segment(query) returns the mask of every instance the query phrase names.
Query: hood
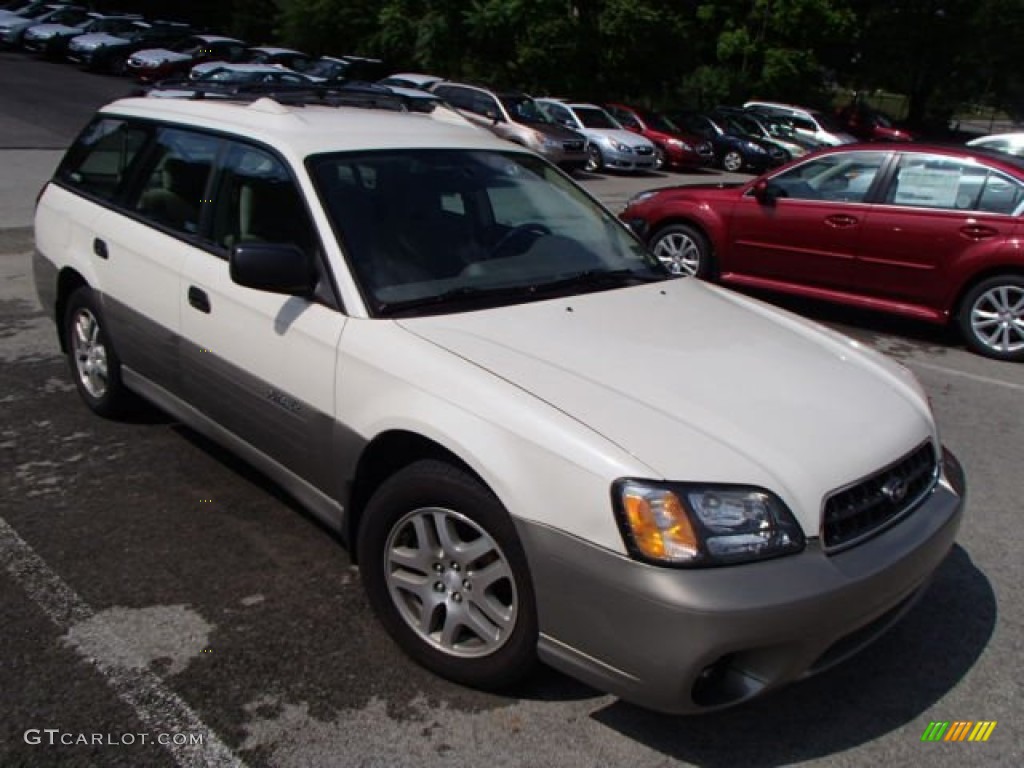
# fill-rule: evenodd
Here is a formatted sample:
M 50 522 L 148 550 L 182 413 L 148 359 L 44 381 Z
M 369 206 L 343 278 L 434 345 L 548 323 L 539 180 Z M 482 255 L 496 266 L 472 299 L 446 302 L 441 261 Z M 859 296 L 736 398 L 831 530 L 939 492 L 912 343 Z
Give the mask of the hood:
M 26 39 L 42 40 L 57 36 L 72 35 L 79 31 L 79 28 L 58 24 L 40 24 L 26 31 Z
M 145 49 L 132 54 L 131 59 L 140 63 L 152 63 L 161 64 L 174 61 L 183 61 L 192 60 L 191 56 L 166 49 Z
M 895 364 L 834 333 L 763 304 L 691 278 L 488 310 L 397 321 L 407 330 L 487 370 L 581 422 L 649 467 L 656 480 L 746 483 L 768 487 L 788 502 L 807 535 L 817 536 L 822 498 L 830 491 L 879 469 L 933 436 L 931 414 L 917 384 Z
M 522 124 L 541 132 L 550 137 L 561 140 L 578 140 L 583 138 L 582 134 L 576 130 L 552 123 L 524 123 Z
M 630 147 L 647 146 L 653 146 L 652 142 L 640 135 L 621 129 L 607 129 L 583 128 L 580 132 L 584 134 L 588 138 L 598 143 L 602 143 L 613 140 Z
M 128 40 L 106 33 L 93 33 L 76 36 L 72 42 L 75 48 L 79 50 L 91 50 L 102 46 L 121 45 L 129 44 Z

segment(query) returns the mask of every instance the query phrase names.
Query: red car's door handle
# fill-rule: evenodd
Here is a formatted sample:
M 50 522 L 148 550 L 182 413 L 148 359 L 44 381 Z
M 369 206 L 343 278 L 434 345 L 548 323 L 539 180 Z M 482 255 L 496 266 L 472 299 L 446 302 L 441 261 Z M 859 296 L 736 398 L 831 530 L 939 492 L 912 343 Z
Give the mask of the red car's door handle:
M 844 214 L 835 214 L 826 217 L 824 222 L 828 225 L 835 228 L 847 228 L 855 226 L 859 221 L 856 217 Z
M 998 234 L 998 230 L 994 228 L 978 224 L 968 224 L 960 228 L 960 233 L 968 239 L 979 240 L 989 238 Z

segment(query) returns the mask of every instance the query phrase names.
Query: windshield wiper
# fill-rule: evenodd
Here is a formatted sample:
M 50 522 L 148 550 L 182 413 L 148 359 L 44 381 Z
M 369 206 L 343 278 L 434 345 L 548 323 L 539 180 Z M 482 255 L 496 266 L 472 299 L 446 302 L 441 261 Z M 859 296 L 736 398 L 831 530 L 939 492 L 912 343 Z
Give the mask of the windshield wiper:
M 533 286 L 516 286 L 484 287 L 464 286 L 446 291 L 438 294 L 391 302 L 377 302 L 377 311 L 383 315 L 392 315 L 412 310 L 454 302 L 467 301 L 473 301 L 498 298 L 510 298 L 521 297 L 524 292 L 528 292 Z
M 667 279 L 667 275 L 655 273 L 643 273 L 627 268 L 613 270 L 595 269 L 585 270 L 553 281 L 537 284 L 531 287 L 536 291 L 556 291 L 571 287 L 602 287 L 611 285 L 620 286 L 633 284 L 637 281 L 644 283 L 657 282 Z
M 590 269 L 555 280 L 539 283 L 489 287 L 462 286 L 438 294 L 393 302 L 377 302 L 378 314 L 391 316 L 409 311 L 451 303 L 483 301 L 497 299 L 510 299 L 529 300 L 540 295 L 575 287 L 596 287 L 615 286 L 662 281 L 671 276 L 654 273 L 639 273 L 631 269 L 606 270 Z

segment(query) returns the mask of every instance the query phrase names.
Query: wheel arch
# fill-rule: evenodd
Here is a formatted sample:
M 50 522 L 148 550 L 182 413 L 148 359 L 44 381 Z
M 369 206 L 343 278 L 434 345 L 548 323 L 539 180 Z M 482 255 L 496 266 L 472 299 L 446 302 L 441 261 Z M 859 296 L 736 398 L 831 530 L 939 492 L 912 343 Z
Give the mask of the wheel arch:
M 963 307 L 963 303 L 969 293 L 980 283 L 993 277 L 1005 274 L 1012 275 L 1024 279 L 1024 264 L 1007 262 L 988 266 L 973 273 L 961 283 L 950 306 L 948 321 L 955 323 Z
M 357 562 L 356 542 L 366 504 L 383 482 L 402 469 L 420 460 L 433 459 L 451 464 L 466 472 L 476 479 L 485 487 L 490 488 L 485 480 L 464 460 L 453 451 L 435 440 L 413 431 L 394 429 L 383 432 L 372 439 L 364 448 L 357 462 L 350 489 L 345 520 L 342 533 L 347 544 L 353 563 Z
M 78 271 L 70 267 L 65 267 L 58 273 L 56 299 L 54 309 L 54 318 L 58 333 L 60 348 L 63 353 L 67 352 L 66 330 L 64 326 L 64 317 L 69 297 L 76 290 L 81 287 L 88 287 L 89 283 Z

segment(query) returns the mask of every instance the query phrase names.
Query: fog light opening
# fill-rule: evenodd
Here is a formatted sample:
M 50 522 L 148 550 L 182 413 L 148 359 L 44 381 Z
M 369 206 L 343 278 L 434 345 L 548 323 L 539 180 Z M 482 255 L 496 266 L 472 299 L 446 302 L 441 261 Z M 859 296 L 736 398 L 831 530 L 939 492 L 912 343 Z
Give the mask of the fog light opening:
M 734 664 L 737 654 L 727 654 L 708 665 L 700 672 L 692 687 L 691 696 L 694 703 L 702 707 L 716 708 L 732 704 L 755 695 L 764 688 L 764 682 L 746 674 Z

